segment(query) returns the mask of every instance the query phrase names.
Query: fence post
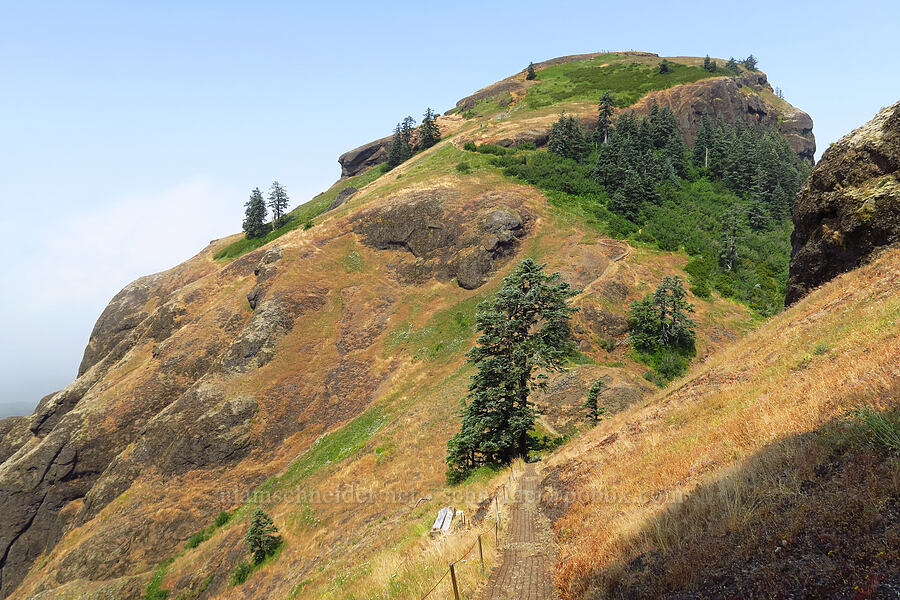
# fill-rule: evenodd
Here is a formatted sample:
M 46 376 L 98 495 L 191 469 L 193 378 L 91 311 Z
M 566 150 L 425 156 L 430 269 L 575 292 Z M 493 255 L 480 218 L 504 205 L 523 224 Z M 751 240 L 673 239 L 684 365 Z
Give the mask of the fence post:
M 454 563 L 450 563 L 449 566 L 454 596 L 454 600 L 459 600 L 459 595 L 457 582 L 455 572 Z
M 499 521 L 495 520 L 495 532 L 494 530 L 495 536 L 495 547 L 499 546 L 498 545 L 498 522 Z
M 479 557 L 481 566 L 481 571 L 483 575 L 484 569 L 484 562 L 482 544 L 481 538 L 481 534 L 478 534 L 477 540 L 478 540 Z

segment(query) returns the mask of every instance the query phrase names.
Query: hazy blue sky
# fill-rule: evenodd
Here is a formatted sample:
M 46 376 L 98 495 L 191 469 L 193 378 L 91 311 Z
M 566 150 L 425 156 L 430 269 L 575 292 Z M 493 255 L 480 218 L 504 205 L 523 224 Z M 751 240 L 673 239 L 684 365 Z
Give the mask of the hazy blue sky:
M 338 154 L 385 134 L 407 113 L 419 118 L 427 105 L 444 112 L 460 97 L 523 68 L 529 61 L 599 50 L 645 50 L 667 55 L 758 56 L 761 67 L 792 103 L 812 114 L 819 149 L 871 118 L 879 108 L 900 99 L 898 69 L 900 8 L 892 2 L 597 2 L 585 2 L 273 2 L 0 2 L 0 194 L 5 271 L 0 292 L 0 415 L 13 402 L 28 405 L 72 380 L 94 321 L 113 294 L 135 277 L 170 267 L 200 250 L 209 240 L 239 230 L 243 203 L 250 189 L 280 179 L 296 204 L 327 188 L 339 175 Z

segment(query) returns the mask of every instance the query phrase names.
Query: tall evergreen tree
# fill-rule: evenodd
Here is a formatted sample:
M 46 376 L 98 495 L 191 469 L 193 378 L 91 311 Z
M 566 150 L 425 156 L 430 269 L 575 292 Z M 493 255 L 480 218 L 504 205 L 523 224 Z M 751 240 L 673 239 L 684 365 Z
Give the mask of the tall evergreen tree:
M 756 70 L 758 62 L 756 58 L 753 54 L 751 54 L 743 60 L 742 63 L 746 69 L 752 71 Z
M 429 107 L 424 114 L 423 119 L 419 128 L 419 135 L 418 139 L 419 147 L 424 150 L 434 145 L 440 141 L 441 137 L 440 130 L 436 122 L 436 115 Z
M 728 61 L 726 62 L 725 69 L 735 74 L 739 74 L 740 69 L 737 62 L 734 57 L 730 57 Z
M 259 564 L 279 546 L 280 538 L 276 535 L 278 530 L 270 516 L 259 508 L 257 508 L 252 515 L 250 524 L 245 539 L 254 563 Z
M 614 114 L 614 98 L 610 91 L 605 91 L 602 95 L 598 107 L 598 117 L 597 126 L 594 132 L 594 140 L 597 145 L 607 143 L 612 123 L 612 118 Z
M 528 394 L 545 383 L 546 375 L 534 373 L 562 370 L 566 357 L 575 349 L 570 326 L 570 317 L 577 309 L 569 306 L 569 300 L 576 294 L 558 273 L 547 275 L 543 266 L 529 258 L 522 261 L 505 280 L 496 298 L 479 303 L 476 314 L 476 326 L 481 333 L 476 345 L 467 355 L 469 362 L 477 368 L 469 387 L 468 402 L 462 412 L 461 430 L 448 441 L 448 481 L 460 481 L 467 472 L 481 464 L 496 463 L 505 464 L 529 450 L 528 432 L 533 426 L 536 414 Z
M 701 119 L 701 123 L 696 138 L 693 151 L 694 164 L 699 168 L 705 168 L 707 164 L 707 153 L 712 145 L 713 131 L 713 123 L 711 118 L 708 113 L 704 113 Z
M 741 224 L 739 215 L 736 209 L 728 210 L 723 216 L 722 219 L 720 239 L 719 262 L 722 269 L 727 272 L 731 271 L 737 266 L 738 260 L 738 255 L 737 251 Z
M 271 186 L 268 198 L 268 205 L 272 212 L 273 218 L 273 225 L 277 228 L 283 221 L 286 210 L 288 206 L 289 198 L 284 187 L 278 181 L 274 181 Z
M 749 226 L 755 231 L 761 231 L 767 229 L 769 222 L 769 218 L 761 204 L 758 200 L 754 200 L 747 213 Z
M 716 61 L 712 60 L 708 54 L 704 58 L 703 68 L 710 72 L 717 72 L 717 65 Z
M 662 74 L 667 74 L 671 72 L 671 68 L 669 62 L 665 59 L 663 59 L 659 65 L 659 73 Z
M 533 63 L 531 62 L 530 62 L 526 70 L 526 80 L 532 80 L 536 79 L 536 74 Z
M 243 230 L 247 238 L 256 238 L 264 236 L 270 231 L 270 227 L 265 223 L 266 215 L 266 204 L 260 189 L 255 187 L 245 205 L 245 217 L 243 223 Z

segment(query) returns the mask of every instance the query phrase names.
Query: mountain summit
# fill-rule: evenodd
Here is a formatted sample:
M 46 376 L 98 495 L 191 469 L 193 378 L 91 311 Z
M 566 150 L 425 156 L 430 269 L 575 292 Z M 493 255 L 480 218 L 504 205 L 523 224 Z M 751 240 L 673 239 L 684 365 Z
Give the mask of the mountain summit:
M 98 318 L 74 382 L 42 399 L 32 415 L 0 420 L 0 596 L 12 598 L 104 598 L 419 597 L 458 548 L 425 535 L 439 509 L 452 506 L 468 515 L 468 526 L 484 528 L 487 559 L 497 555 L 487 529 L 501 476 L 486 468 L 453 488 L 445 483 L 446 442 L 458 428 L 458 414 L 472 371 L 464 353 L 475 343 L 475 307 L 492 296 L 520 258 L 533 257 L 578 289 L 573 327 L 579 350 L 569 358 L 569 370 L 551 377 L 536 402 L 544 412 L 534 436 L 543 452 L 584 430 L 583 398 L 596 381 L 603 380 L 602 403 L 610 415 L 630 415 L 695 362 L 705 363 L 783 306 L 789 251 L 791 197 L 807 173 L 816 147 L 810 117 L 777 95 L 761 71 L 731 61 L 622 52 L 568 56 L 534 64 L 534 80 L 524 71 L 469 95 L 436 120 L 442 140 L 421 149 L 418 134 L 387 136 L 341 155 L 342 176 L 330 189 L 298 207 L 256 239 L 237 234 L 218 240 L 173 269 L 138 279 L 118 293 Z M 691 355 L 639 355 L 629 345 L 629 308 L 675 276 L 688 283 L 697 341 Z M 257 509 L 271 516 L 279 538 L 261 564 L 245 565 L 248 527 L 271 529 Z M 610 102 L 612 136 L 595 134 L 601 102 Z M 460 584 L 476 585 L 481 576 L 475 562 L 458 564 Z M 394 143 L 409 144 L 410 157 L 387 169 Z

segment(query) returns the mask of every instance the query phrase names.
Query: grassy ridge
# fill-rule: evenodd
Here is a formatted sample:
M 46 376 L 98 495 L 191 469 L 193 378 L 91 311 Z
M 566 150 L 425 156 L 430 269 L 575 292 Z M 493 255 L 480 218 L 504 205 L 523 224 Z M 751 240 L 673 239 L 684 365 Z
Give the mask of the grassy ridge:
M 214 255 L 215 260 L 224 260 L 236 258 L 260 247 L 291 231 L 310 223 L 316 217 L 324 213 L 340 191 L 351 186 L 360 188 L 375 180 L 385 172 L 383 165 L 379 165 L 353 177 L 340 181 L 328 190 L 319 194 L 312 199 L 296 208 L 287 214 L 289 220 L 282 226 L 259 238 L 248 238 L 244 237 L 230 244 Z
M 597 102 L 605 91 L 613 92 L 618 107 L 624 107 L 635 103 L 648 92 L 722 75 L 721 73 L 711 73 L 701 68 L 670 62 L 671 73 L 660 74 L 657 65 L 623 61 L 621 54 L 606 54 L 590 59 L 546 67 L 537 72 L 539 83 L 529 88 L 524 103 L 530 108 L 539 108 L 565 101 Z

